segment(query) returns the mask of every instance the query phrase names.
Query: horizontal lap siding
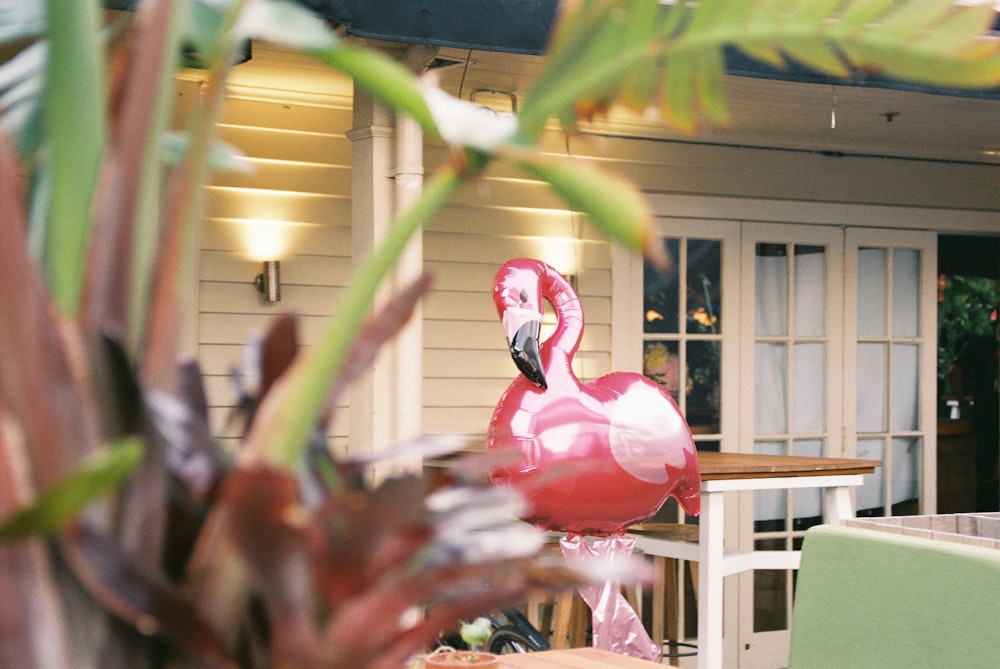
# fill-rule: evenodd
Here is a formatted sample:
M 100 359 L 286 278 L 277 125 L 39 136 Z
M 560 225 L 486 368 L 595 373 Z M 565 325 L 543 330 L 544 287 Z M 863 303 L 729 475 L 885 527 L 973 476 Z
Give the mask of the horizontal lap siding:
M 238 395 L 231 375 L 242 366 L 246 341 L 267 328 L 277 313 L 293 312 L 299 315 L 299 341 L 305 348 L 317 343 L 350 277 L 351 265 L 351 143 L 346 137 L 352 118 L 349 101 L 338 88 L 331 93 L 250 89 L 236 85 L 229 95 L 218 130 L 220 138 L 244 153 L 250 172 L 217 173 L 207 189 L 200 241 L 197 335 L 199 358 L 204 374 L 213 431 L 225 445 L 235 445 L 241 428 L 228 422 Z M 250 256 L 246 236 L 256 221 L 281 221 L 284 227 L 284 246 L 276 256 L 281 262 L 282 302 L 268 305 L 252 284 L 260 270 L 260 260 Z M 340 400 L 330 432 L 333 444 L 345 444 L 348 406 Z
M 507 163 L 491 167 L 485 175 L 467 184 L 427 227 L 424 234 L 424 256 L 427 269 L 435 275 L 434 289 L 424 306 L 424 428 L 429 432 L 455 432 L 473 435 L 480 444 L 497 401 L 518 372 L 508 352 L 504 334 L 491 296 L 494 274 L 505 261 L 517 257 L 535 257 L 558 266 L 568 247 L 574 264 L 586 319 L 583 340 L 573 368 L 584 382 L 610 372 L 611 330 L 611 244 L 543 183 L 528 178 Z M 428 174 L 448 157 L 446 149 L 429 143 L 424 150 Z M 548 304 L 542 336 L 552 331 L 555 316 Z M 561 137 L 549 137 L 544 144 L 559 147 L 565 143 Z

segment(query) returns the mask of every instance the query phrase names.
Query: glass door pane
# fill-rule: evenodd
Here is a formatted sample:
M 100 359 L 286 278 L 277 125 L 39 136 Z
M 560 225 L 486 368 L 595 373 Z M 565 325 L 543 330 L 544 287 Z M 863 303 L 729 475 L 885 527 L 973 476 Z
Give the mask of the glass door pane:
M 932 296 L 937 284 L 933 259 L 937 240 L 933 233 L 849 229 L 847 236 L 845 327 L 847 331 L 847 353 L 856 371 L 855 387 L 844 390 L 855 395 L 846 402 L 847 455 L 878 458 L 883 464 L 856 494 L 858 515 L 896 515 L 932 512 L 935 484 L 928 458 L 936 458 L 936 361 L 935 326 Z
M 839 307 L 842 288 L 842 231 L 816 226 L 748 224 L 744 225 L 743 322 L 755 324 L 752 336 L 744 335 L 745 359 L 752 360 L 752 368 L 744 367 L 743 413 L 752 429 L 742 441 L 756 453 L 807 456 L 839 454 L 840 394 L 835 385 L 841 377 L 841 336 Z M 757 550 L 796 550 L 806 529 L 822 520 L 822 496 L 818 490 L 752 492 L 752 518 L 744 518 L 743 527 L 753 528 L 749 539 Z M 753 599 L 753 618 L 747 625 L 741 617 L 741 645 L 751 638 L 753 643 L 786 644 L 793 591 L 793 572 L 789 570 L 757 570 L 746 580 Z
M 677 402 L 691 429 L 697 448 L 701 451 L 736 450 L 739 392 L 739 321 L 737 312 L 739 303 L 739 224 L 732 222 L 662 218 L 657 221 L 659 237 L 670 263 L 666 272 L 647 263 L 643 264 L 642 343 L 642 372 L 661 385 Z M 678 583 L 679 634 L 682 639 L 695 639 L 697 634 L 696 582 L 691 577 L 698 572 L 679 560 L 673 571 Z M 669 499 L 651 522 L 698 523 L 698 517 L 686 517 L 673 499 Z M 725 594 L 727 615 L 736 616 L 736 591 Z
M 675 399 L 693 432 L 700 434 L 716 434 L 720 431 L 723 316 L 722 266 L 723 240 L 682 236 L 664 236 L 661 242 L 669 261 L 669 270 L 662 271 L 647 262 L 644 266 L 643 373 L 661 385 Z

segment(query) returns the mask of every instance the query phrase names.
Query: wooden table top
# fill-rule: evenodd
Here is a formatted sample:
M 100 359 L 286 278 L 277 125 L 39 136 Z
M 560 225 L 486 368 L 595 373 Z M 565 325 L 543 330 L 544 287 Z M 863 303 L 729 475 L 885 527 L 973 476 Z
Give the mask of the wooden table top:
M 843 458 L 770 455 L 742 453 L 725 453 L 705 451 L 698 451 L 699 466 L 702 480 L 712 480 L 742 478 L 773 478 L 789 476 L 811 476 L 845 474 L 870 474 L 883 463 L 877 460 Z
M 574 649 L 545 651 L 532 653 L 504 655 L 500 656 L 500 667 L 507 669 L 604 669 L 609 667 L 627 669 L 650 669 L 654 667 L 661 667 L 665 665 L 593 648 L 576 648 Z

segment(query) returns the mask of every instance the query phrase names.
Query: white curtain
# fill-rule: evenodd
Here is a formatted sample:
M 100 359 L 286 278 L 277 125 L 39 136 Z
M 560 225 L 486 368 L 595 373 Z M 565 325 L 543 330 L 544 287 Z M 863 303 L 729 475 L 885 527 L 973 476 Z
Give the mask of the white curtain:
M 822 432 L 826 430 L 826 344 L 822 341 L 804 341 L 788 344 L 783 341 L 759 341 L 755 346 L 755 431 L 758 436 Z M 790 333 L 798 337 L 821 337 L 825 334 L 826 284 L 826 255 L 820 251 L 794 255 L 758 255 L 756 259 L 755 324 L 757 336 L 782 336 Z M 785 517 L 786 495 L 784 491 L 762 491 L 755 494 L 755 520 L 781 519 Z M 754 446 L 757 453 L 822 455 L 822 442 L 810 441 L 797 442 L 789 449 L 784 441 L 758 441 Z M 797 494 L 793 497 L 795 516 L 808 517 L 821 515 L 820 494 Z M 789 285 L 789 260 L 794 262 L 791 297 Z
M 755 413 L 756 453 L 824 455 L 822 441 L 793 439 L 796 434 L 816 434 L 840 429 L 826 424 L 826 343 L 821 340 L 792 340 L 791 347 L 782 337 L 791 334 L 798 338 L 823 337 L 827 305 L 826 292 L 827 256 L 818 247 L 806 253 L 756 256 L 755 315 Z M 882 248 L 859 249 L 858 301 L 858 333 L 843 333 L 861 339 L 857 348 L 857 431 L 862 434 L 917 430 L 919 426 L 919 346 L 892 338 L 919 337 L 920 259 L 919 251 L 893 250 L 890 262 L 889 250 Z M 891 460 L 892 504 L 919 497 L 920 443 L 912 438 L 859 438 L 858 457 Z M 780 519 L 785 516 L 786 496 L 782 490 L 755 494 L 755 519 L 760 520 Z M 858 493 L 858 509 L 883 507 L 886 481 L 881 469 L 868 477 Z M 794 498 L 795 517 L 820 516 L 820 495 L 796 494 Z M 794 442 L 790 448 L 783 439 L 767 440 L 768 435 L 790 434 Z M 789 287 L 789 261 L 794 263 Z

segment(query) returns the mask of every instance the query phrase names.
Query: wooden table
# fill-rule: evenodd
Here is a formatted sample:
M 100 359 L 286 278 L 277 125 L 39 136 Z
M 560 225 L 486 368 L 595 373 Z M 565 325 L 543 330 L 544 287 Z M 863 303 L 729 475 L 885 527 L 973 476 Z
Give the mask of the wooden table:
M 698 452 L 701 477 L 701 505 L 697 543 L 635 532 L 637 548 L 649 555 L 699 562 L 698 619 L 698 669 L 720 669 L 723 665 L 723 580 L 726 576 L 754 569 L 798 569 L 800 557 L 798 551 L 754 551 L 725 554 L 724 549 L 725 522 L 724 493 L 732 491 L 815 488 L 823 489 L 824 522 L 834 524 L 855 516 L 849 488 L 862 484 L 863 475 L 872 473 L 882 462 L 874 460 L 746 454 L 738 453 Z
M 578 648 L 572 649 L 500 656 L 500 666 L 506 669 L 601 669 L 609 668 L 638 669 L 650 669 L 654 667 L 663 667 L 664 665 L 593 648 Z

